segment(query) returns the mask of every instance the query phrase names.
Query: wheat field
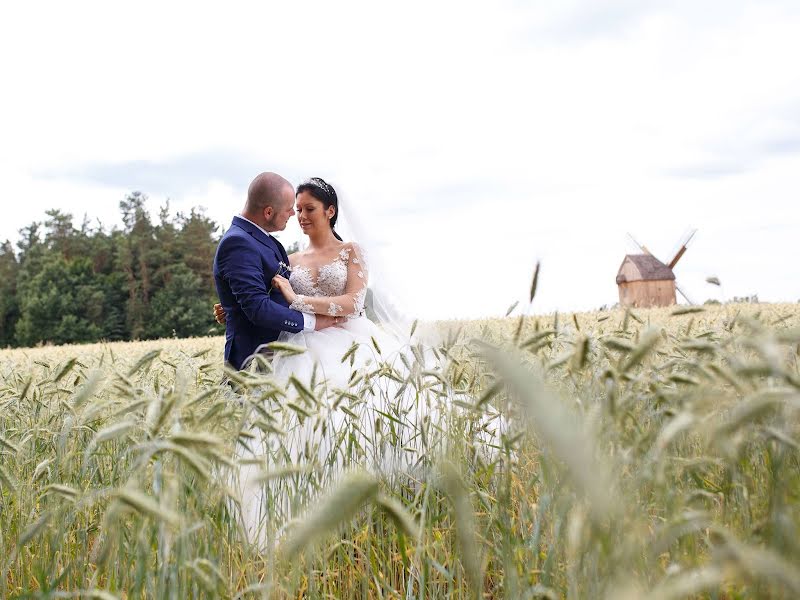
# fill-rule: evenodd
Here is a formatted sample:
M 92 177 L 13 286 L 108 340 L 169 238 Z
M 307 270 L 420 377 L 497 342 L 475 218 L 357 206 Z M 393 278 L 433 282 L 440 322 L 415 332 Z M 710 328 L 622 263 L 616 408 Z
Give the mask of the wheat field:
M 0 351 L 0 595 L 4 598 L 714 598 L 800 598 L 800 304 L 729 304 L 719 306 L 549 315 L 435 324 L 438 340 L 431 348 L 409 342 L 400 365 L 375 348 L 374 360 L 353 375 L 348 389 L 328 389 L 323 381 L 274 381 L 266 367 L 223 377 L 221 337 Z M 257 541 L 242 523 L 242 491 L 237 476 L 244 462 L 250 469 L 262 504 L 263 526 Z M 314 432 L 317 447 L 297 446 L 292 427 Z M 373 410 L 369 397 L 383 397 L 385 409 Z M 267 453 L 250 452 L 260 439 Z

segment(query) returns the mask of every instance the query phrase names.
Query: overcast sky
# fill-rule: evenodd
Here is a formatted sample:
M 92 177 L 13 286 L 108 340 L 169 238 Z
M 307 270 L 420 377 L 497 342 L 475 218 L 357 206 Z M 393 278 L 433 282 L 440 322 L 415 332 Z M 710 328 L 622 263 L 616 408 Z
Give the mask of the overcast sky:
M 353 211 L 385 245 L 385 265 L 409 313 L 430 318 L 502 315 L 513 301 L 525 299 L 535 261 L 543 261 L 535 311 L 592 309 L 618 301 L 615 277 L 632 234 L 665 262 L 686 230 L 698 228 L 694 242 L 675 270 L 680 285 L 694 301 L 754 294 L 768 301 L 800 301 L 800 265 L 796 249 L 800 225 L 800 2 L 792 1 L 443 1 L 189 3 L 19 2 L 4 8 L 0 29 L 0 191 L 3 195 L 0 239 L 18 240 L 17 231 L 53 207 L 111 225 L 119 223 L 118 201 L 131 189 L 147 193 L 154 213 L 167 197 L 175 211 L 201 205 L 222 226 L 241 210 L 248 182 L 262 170 L 278 171 L 295 183 L 317 174 L 338 188 L 342 212 Z M 280 237 L 287 243 L 302 237 L 294 221 Z M 719 277 L 721 289 L 705 283 L 707 276 Z

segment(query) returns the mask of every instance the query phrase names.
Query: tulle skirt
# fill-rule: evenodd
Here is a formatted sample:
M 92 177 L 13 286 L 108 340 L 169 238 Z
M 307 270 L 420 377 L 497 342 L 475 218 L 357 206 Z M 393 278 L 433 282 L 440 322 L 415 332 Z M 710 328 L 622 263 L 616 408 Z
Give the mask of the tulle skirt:
M 305 351 L 298 353 L 277 352 L 272 361 L 272 377 L 280 394 L 272 394 L 254 404 L 249 417 L 247 450 L 238 451 L 241 464 L 238 484 L 242 501 L 242 518 L 249 538 L 260 546 L 269 546 L 283 524 L 292 519 L 320 490 L 329 486 L 343 471 L 354 468 L 366 469 L 394 488 L 400 482 L 416 481 L 438 457 L 446 453 L 450 432 L 455 431 L 462 439 L 473 435 L 465 429 L 464 410 L 451 410 L 466 399 L 455 397 L 451 387 L 438 378 L 444 371 L 443 359 L 435 358 L 433 349 L 394 337 L 364 316 L 324 330 L 281 335 L 279 341 Z M 477 427 L 475 436 L 485 436 L 485 428 Z
M 342 388 L 347 386 L 354 371 L 371 364 L 388 363 L 398 368 L 402 349 L 408 351 L 408 346 L 364 316 L 347 320 L 342 324 L 317 331 L 281 334 L 279 341 L 306 349 L 303 354 L 289 355 L 278 354 L 273 361 L 273 372 L 278 379 L 287 380 L 291 376 L 308 383 L 325 380 L 328 388 Z
M 277 352 L 272 360 L 272 378 L 282 395 L 267 398 L 251 410 L 246 429 L 248 441 L 246 450 L 240 449 L 237 456 L 242 463 L 237 484 L 242 500 L 242 518 L 249 538 L 260 546 L 270 545 L 276 523 L 286 522 L 295 516 L 316 492 L 326 487 L 346 469 L 363 468 L 384 479 L 396 480 L 398 476 L 418 470 L 441 442 L 442 430 L 429 430 L 430 415 L 439 411 L 431 402 L 433 396 L 419 393 L 413 379 L 420 379 L 422 353 L 413 351 L 409 342 L 398 339 L 364 316 L 318 331 L 282 334 L 278 341 L 305 350 L 301 353 Z

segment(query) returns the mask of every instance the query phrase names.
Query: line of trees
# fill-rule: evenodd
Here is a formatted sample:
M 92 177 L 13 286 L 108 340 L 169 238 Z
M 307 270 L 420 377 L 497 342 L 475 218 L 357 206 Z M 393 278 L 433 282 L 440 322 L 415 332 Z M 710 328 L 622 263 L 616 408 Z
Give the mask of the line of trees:
M 71 215 L 58 210 L 46 211 L 47 218 L 22 229 L 16 250 L 8 240 L 0 248 L 0 347 L 88 342 L 102 340 L 115 341 L 220 334 L 211 317 L 211 307 L 216 298 L 212 270 L 213 257 L 219 238 L 216 224 L 196 208 L 188 214 L 171 215 L 168 204 L 161 209 L 158 222 L 153 222 L 145 206 L 147 196 L 135 191 L 119 203 L 124 227 L 107 230 L 98 222 L 94 227 L 87 218 L 77 227 Z

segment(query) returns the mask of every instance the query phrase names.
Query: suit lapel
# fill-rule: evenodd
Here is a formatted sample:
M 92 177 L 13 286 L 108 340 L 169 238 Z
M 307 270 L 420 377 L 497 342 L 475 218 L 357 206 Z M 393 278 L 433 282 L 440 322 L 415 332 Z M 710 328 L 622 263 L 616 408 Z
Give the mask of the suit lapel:
M 232 225 L 236 225 L 251 235 L 256 240 L 271 250 L 281 262 L 285 260 L 283 256 L 282 247 L 278 241 L 274 237 L 266 235 L 257 227 L 248 221 L 237 216 L 236 215 L 233 219 Z
M 278 239 L 274 237 L 270 238 L 278 248 L 279 252 L 281 255 L 281 259 L 287 266 L 289 263 L 289 259 L 284 247 Z

